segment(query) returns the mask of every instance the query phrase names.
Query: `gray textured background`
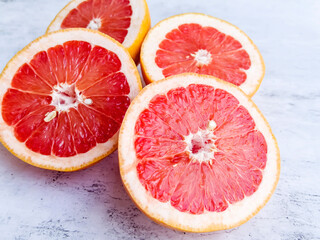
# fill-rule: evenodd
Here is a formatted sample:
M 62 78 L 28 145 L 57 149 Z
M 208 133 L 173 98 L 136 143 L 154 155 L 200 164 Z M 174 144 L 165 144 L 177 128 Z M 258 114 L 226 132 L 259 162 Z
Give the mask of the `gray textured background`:
M 204 234 L 191 234 L 174 231 L 158 225 L 147 218 L 134 206 L 121 185 L 117 161 L 117 153 L 113 154 L 89 169 L 73 173 L 62 173 L 43 170 L 32 167 L 13 157 L 4 147 L 0 146 L 0 239 L 186 239 L 212 239 L 217 240 L 268 239 L 303 240 L 320 239 L 320 190 L 319 177 L 320 163 L 319 159 L 320 111 L 320 1 L 261 1 L 175 0 L 148 0 L 153 25 L 162 19 L 175 14 L 186 12 L 203 12 L 226 20 L 238 26 L 250 36 L 259 48 L 264 58 L 266 66 L 266 75 L 260 89 L 253 98 L 270 123 L 279 142 L 282 160 L 282 172 L 277 190 L 267 205 L 250 221 L 238 228 L 226 231 Z M 45 32 L 46 27 L 68 0 L 0 0 L 0 70 L 14 54 L 28 43 Z

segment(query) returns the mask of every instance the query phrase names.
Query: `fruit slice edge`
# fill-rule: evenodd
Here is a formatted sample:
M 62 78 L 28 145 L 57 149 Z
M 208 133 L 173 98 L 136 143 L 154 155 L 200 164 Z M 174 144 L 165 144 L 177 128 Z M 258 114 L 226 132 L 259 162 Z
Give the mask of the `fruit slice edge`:
M 278 147 L 269 125 L 254 103 L 241 91 L 230 83 L 226 83 L 213 77 L 206 76 L 195 74 L 182 74 L 160 81 L 156 82 L 145 88 L 142 91 L 132 103 L 127 112 L 120 131 L 119 146 L 119 156 L 120 172 L 125 188 L 133 200 L 142 211 L 153 220 L 159 223 L 182 231 L 199 232 L 206 232 L 227 229 L 235 227 L 247 221 L 254 215 L 264 206 L 271 196 L 278 182 L 280 171 L 280 156 Z M 205 84 L 227 90 L 237 97 L 241 104 L 246 107 L 257 123 L 257 127 L 262 133 L 266 139 L 268 146 L 268 158 L 263 179 L 259 188 L 253 195 L 238 203 L 229 207 L 225 212 L 215 213 L 206 213 L 199 215 L 192 215 L 187 213 L 183 213 L 166 204 L 160 202 L 149 195 L 139 181 L 136 171 L 135 164 L 135 152 L 133 143 L 126 140 L 133 139 L 135 121 L 138 117 L 141 111 L 146 108 L 152 97 L 175 87 L 185 87 L 192 83 Z
M 239 41 L 245 51 L 250 55 L 251 67 L 246 71 L 247 79 L 240 87 L 244 92 L 250 96 L 253 96 L 258 89 L 263 79 L 265 72 L 265 67 L 263 59 L 258 49 L 251 39 L 241 30 L 237 27 L 223 20 L 207 15 L 196 13 L 186 13 L 184 14 L 176 15 L 163 20 L 156 24 L 148 33 L 142 45 L 141 50 L 140 60 L 142 73 L 145 81 L 149 83 L 160 80 L 165 78 L 162 68 L 158 67 L 156 63 L 157 54 L 160 44 L 167 38 L 167 34 L 181 26 L 185 24 L 197 24 L 203 27 L 213 28 L 229 36 L 237 41 Z M 187 64 L 188 66 L 192 63 L 183 62 L 183 65 Z M 194 69 L 194 66 L 190 67 Z M 244 68 L 240 68 L 242 71 Z
M 151 24 L 151 20 L 148 6 L 146 0 L 129 0 L 132 7 L 133 12 L 131 18 L 131 23 L 136 23 L 130 26 L 140 26 L 136 31 L 132 28 L 132 30 L 129 29 L 128 33 L 123 43 L 124 47 L 128 50 L 132 58 L 137 62 L 139 61 L 140 48 L 143 41 L 150 28 Z M 55 17 L 49 25 L 45 33 L 47 33 L 59 30 L 62 22 L 69 12 L 76 8 L 80 4 L 87 0 L 72 0 L 64 7 L 60 11 Z
M 94 45 L 98 45 L 111 50 L 117 54 L 123 63 L 126 63 L 122 70 L 126 76 L 131 90 L 128 96 L 132 100 L 142 88 L 139 74 L 133 61 L 126 50 L 116 41 L 102 33 L 86 29 L 66 29 L 44 35 L 35 40 L 28 45 L 14 56 L 8 63 L 1 74 L 0 77 L 3 87 L 0 92 L 0 99 L 2 100 L 4 94 L 11 84 L 11 80 L 21 65 L 31 60 L 33 56 L 40 52 L 49 48 L 53 45 L 62 44 L 65 42 L 72 40 L 86 41 Z M 22 160 L 32 165 L 48 169 L 64 171 L 72 171 L 81 169 L 90 166 L 111 153 L 117 148 L 117 144 L 118 134 L 116 134 L 107 142 L 96 147 L 85 154 L 81 154 L 81 159 L 78 155 L 68 158 L 64 158 L 45 156 L 33 152 L 25 148 L 24 144 L 18 141 L 14 136 L 12 128 L 7 125 L 1 117 L 0 120 L 2 127 L 0 134 L 1 141 L 3 144 L 9 151 Z M 2 103 L 0 107 L 2 109 Z

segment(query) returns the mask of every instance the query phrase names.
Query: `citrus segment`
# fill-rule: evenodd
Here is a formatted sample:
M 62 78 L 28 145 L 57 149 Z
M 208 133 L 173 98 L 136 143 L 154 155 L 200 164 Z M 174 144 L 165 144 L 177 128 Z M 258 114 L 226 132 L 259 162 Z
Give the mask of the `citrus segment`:
M 213 104 L 216 102 L 214 93 L 214 89 L 204 85 L 200 85 L 194 86 L 196 85 L 190 85 L 187 90 L 189 95 L 190 99 L 193 99 L 193 103 L 194 107 L 198 112 L 200 117 L 201 117 L 199 122 L 197 123 L 201 129 L 202 129 L 208 126 L 206 126 L 206 121 L 210 118 L 212 114 L 209 110 L 213 108 Z
M 157 81 L 170 76 L 188 72 L 211 75 L 241 87 L 248 95 L 253 95 L 259 86 L 264 74 L 264 66 L 262 58 L 257 48 L 247 36 L 240 30 L 234 26 L 222 20 L 201 14 L 189 13 L 171 17 L 162 21 L 152 28 L 146 38 L 141 50 L 141 62 L 142 70 L 147 82 Z
M 246 137 L 240 136 L 221 138 L 216 141 L 216 145 L 224 154 L 226 156 L 232 159 L 235 158 L 239 158 L 238 161 L 240 165 L 248 162 L 252 165 L 257 168 L 263 169 L 266 164 L 267 145 L 263 135 L 259 132 L 253 130 L 247 133 L 246 132 Z M 251 150 L 256 148 L 256 151 Z M 236 165 L 238 163 L 233 163 Z
M 204 207 L 207 211 L 214 212 L 222 212 L 226 210 L 228 206 L 228 204 L 222 191 L 224 186 L 216 184 L 216 182 L 222 181 L 218 177 L 214 172 L 210 164 L 206 163 L 202 163 L 201 166 L 201 170 L 203 178 L 203 184 L 207 187 L 203 189 L 202 195 Z
M 63 44 L 64 49 L 65 53 L 65 57 L 67 62 L 67 82 L 68 84 L 72 84 L 78 80 L 83 69 L 87 62 L 87 60 L 92 49 L 92 45 L 87 42 L 81 41 L 71 41 Z
M 130 92 L 130 88 L 127 82 L 126 78 L 124 74 L 120 72 L 116 72 L 118 73 L 111 74 L 104 78 L 100 81 L 98 81 L 93 85 L 83 90 L 83 94 L 88 97 L 95 96 L 124 96 L 129 94 Z
M 74 146 L 77 153 L 84 153 L 96 146 L 96 140 L 94 136 L 88 127 L 86 123 L 82 117 L 77 110 L 73 108 L 69 110 L 68 115 L 70 121 L 71 129 L 71 135 L 73 136 Z M 83 139 L 87 139 L 84 142 Z
M 137 168 L 138 175 L 141 180 L 141 184 L 149 191 L 152 196 L 162 202 L 166 202 L 169 201 L 177 181 L 179 181 L 182 171 L 186 166 L 188 162 L 188 156 L 183 153 L 182 154 L 178 154 L 173 157 L 162 159 L 160 162 L 158 159 L 154 160 L 151 159 L 144 161 L 143 160 L 138 163 Z
M 227 92 L 221 89 L 216 89 L 215 91 L 213 105 L 214 113 L 213 118 L 214 116 L 214 120 L 217 125 L 222 126 L 224 122 L 226 122 L 227 117 L 235 110 L 239 103 L 239 101 L 233 96 Z
M 55 136 L 55 132 L 58 122 L 57 118 L 54 118 L 53 120 L 48 123 L 44 123 L 40 124 L 38 128 L 33 131 L 30 137 L 26 140 L 25 145 L 31 150 L 36 153 L 38 153 L 42 155 L 51 155 L 52 153 L 52 146 L 54 142 L 54 140 L 53 136 Z M 55 154 L 57 154 L 57 151 L 55 151 Z M 57 148 L 54 149 L 57 150 Z
M 163 95 L 159 95 L 154 98 L 150 103 L 150 111 L 151 111 L 155 114 L 165 123 L 173 128 L 176 132 L 180 134 L 185 135 L 189 133 L 189 131 L 186 126 L 185 121 L 183 121 L 179 115 L 175 114 L 176 113 L 175 109 L 168 107 L 169 103 L 167 98 Z
M 19 90 L 13 89 L 8 89 L 8 90 L 3 97 L 2 104 L 2 116 L 7 125 L 14 125 L 27 115 L 32 112 L 43 106 L 47 106 L 52 100 L 50 96 L 34 94 L 33 93 L 23 92 Z
M 92 49 L 85 66 L 81 74 L 81 78 L 77 81 L 76 86 L 80 91 L 85 89 L 89 87 L 95 83 L 99 80 L 106 77 L 112 73 L 119 71 L 121 67 L 121 63 L 119 59 L 115 53 L 108 51 L 108 50 L 98 46 L 97 46 Z
M 186 144 L 182 141 L 173 141 L 171 140 L 158 138 L 158 139 L 142 137 L 137 137 L 134 144 L 135 144 L 136 153 L 138 158 L 141 159 L 156 158 L 160 158 L 173 156 L 179 153 L 183 152 L 186 147 Z
M 180 211 L 185 212 L 189 212 L 192 214 L 199 214 L 204 211 L 204 207 L 202 195 L 203 188 L 200 186 L 203 186 L 202 182 L 201 165 L 195 162 L 189 162 L 187 166 L 183 170 L 182 174 L 179 180 L 173 188 L 174 190 L 171 196 L 170 203 L 171 205 Z
M 92 102 L 91 107 L 98 111 L 104 113 L 119 123 L 121 123 L 126 111 L 126 110 L 130 104 L 130 100 L 131 99 L 126 96 L 105 96 L 107 97 L 101 96 L 93 96 L 89 99 L 91 99 L 93 103 Z
M 201 124 L 203 120 L 201 119 L 199 114 L 198 114 L 197 110 L 193 105 L 192 100 L 187 93 L 187 90 L 184 88 L 179 88 L 172 90 L 167 93 L 167 97 L 173 109 L 175 109 L 177 114 L 179 115 L 185 124 L 186 127 L 188 128 L 189 132 L 193 133 L 197 132 L 199 128 L 198 123 L 200 123 Z
M 41 80 L 38 76 L 31 68 L 28 64 L 24 64 L 24 65 L 20 67 L 20 68 L 12 80 L 12 87 L 24 91 L 41 94 L 50 94 L 52 87 L 50 86 L 45 82 Z
M 61 84 L 66 82 L 67 80 L 67 71 L 65 70 L 67 67 L 67 60 L 65 54 L 64 48 L 62 45 L 58 45 L 53 47 L 52 47 L 47 50 L 48 58 L 50 63 L 51 69 L 52 72 L 56 79 L 57 83 Z
M 55 133 L 54 138 L 54 140 L 52 148 L 52 152 L 55 156 L 62 157 L 68 157 L 76 155 L 76 153 L 74 145 L 73 137 L 71 133 L 71 126 L 69 118 L 67 112 L 60 112 L 57 118 L 57 125 L 54 132 Z
M 182 135 L 178 134 L 173 128 L 163 122 L 163 120 L 159 117 L 153 112 L 152 112 L 148 109 L 147 109 L 142 112 L 140 117 L 137 121 L 135 128 L 136 135 L 139 136 L 157 138 L 169 139 L 174 140 L 183 140 L 183 139 Z
M 124 45 L 129 51 L 132 57 L 135 59 L 139 53 L 141 44 L 146 34 L 150 27 L 150 18 L 148 8 L 145 0 L 73 0 L 66 6 L 65 6 L 51 23 L 46 32 L 50 32 L 61 29 L 74 28 L 85 28 L 99 31 L 108 35 Z
M 54 106 L 46 105 L 46 106 L 38 108 L 35 111 L 31 112 L 20 120 L 15 126 L 14 129 L 15 137 L 21 142 L 25 142 L 38 127 L 42 124 L 43 124 L 43 120 L 48 112 L 52 112 L 55 108 Z
M 119 129 L 125 113 L 131 101 L 141 87 L 137 70 L 130 57 L 120 44 L 100 33 L 89 30 L 74 29 L 61 31 L 46 35 L 36 40 L 19 53 L 7 66 L 1 76 L 5 88 L 1 100 L 1 120 L 4 127 L 0 133 L 5 145 L 13 149 L 13 152 L 23 159 L 30 163 L 42 167 L 63 170 L 72 170 L 82 168 L 92 163 L 114 149 Z M 78 155 L 82 156 L 80 161 Z
M 57 84 L 57 81 L 55 77 L 52 72 L 48 57 L 46 50 L 41 52 L 37 53 L 30 62 L 30 65 L 33 70 L 36 74 L 38 76 L 49 85 L 53 87 L 53 86 Z
M 219 138 L 223 138 L 232 136 L 236 136 L 245 134 L 254 129 L 255 125 L 253 120 L 249 113 L 248 112 L 244 107 L 241 106 L 237 108 L 225 119 L 225 122 L 221 125 L 217 125 L 215 132 L 215 135 Z M 212 119 L 216 119 L 215 117 Z
M 233 85 L 209 76 L 193 74 L 182 74 L 148 85 L 129 107 L 122 125 L 119 143 L 119 157 L 121 174 L 124 184 L 132 198 L 144 212 L 152 218 L 166 225 L 186 231 L 205 231 L 216 230 L 234 227 L 247 220 L 265 204 L 273 191 L 279 175 L 279 154 L 277 146 L 270 129 L 261 114 L 251 100 L 241 91 Z M 167 116 L 171 113 L 171 119 Z
M 109 139 L 115 134 L 116 134 L 120 126 L 121 125 L 114 120 L 104 114 L 82 104 L 80 104 L 79 107 L 79 112 L 81 115 L 83 119 L 88 126 L 96 140 L 97 143 L 103 143 L 107 141 Z

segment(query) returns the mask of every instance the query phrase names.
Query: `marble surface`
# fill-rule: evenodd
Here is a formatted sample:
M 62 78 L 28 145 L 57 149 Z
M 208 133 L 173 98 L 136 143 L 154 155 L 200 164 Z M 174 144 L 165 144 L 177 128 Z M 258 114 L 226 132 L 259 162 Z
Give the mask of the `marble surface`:
M 267 205 L 255 217 L 245 224 L 232 230 L 201 234 L 193 234 L 174 231 L 161 226 L 151 221 L 138 210 L 123 189 L 118 171 L 117 152 L 87 170 L 71 173 L 63 173 L 38 169 L 24 163 L 13 156 L 2 146 L 0 146 L 0 239 L 183 239 L 216 239 L 236 240 L 249 239 L 255 240 L 266 239 L 303 240 L 320 239 L 320 186 L 319 182 L 320 158 L 320 81 L 319 77 L 320 59 L 320 1 L 281 1 L 273 0 L 267 1 L 231 0 L 227 1 L 207 0 L 169 0 L 148 0 L 153 25 L 162 19 L 175 14 L 194 11 L 206 13 L 226 20 L 240 27 L 251 37 L 263 54 L 266 66 L 266 75 L 260 89 L 253 99 L 261 109 L 271 125 L 279 143 L 282 161 L 281 177 L 275 193 Z M 14 54 L 28 43 L 45 32 L 47 26 L 59 10 L 66 4 L 69 0 L 0 0 L 0 70 Z

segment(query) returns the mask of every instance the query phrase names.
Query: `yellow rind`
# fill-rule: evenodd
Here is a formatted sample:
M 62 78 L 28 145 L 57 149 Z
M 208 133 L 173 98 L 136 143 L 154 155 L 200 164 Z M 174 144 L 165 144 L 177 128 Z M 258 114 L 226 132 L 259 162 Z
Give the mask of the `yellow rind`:
M 67 168 L 57 168 L 44 164 L 42 165 L 32 162 L 30 158 L 26 158 L 25 156 L 16 154 L 13 149 L 6 144 L 4 140 L 0 137 L 0 141 L 5 148 L 15 156 L 25 162 L 36 167 L 45 169 L 58 171 L 69 172 L 75 171 L 87 168 L 101 160 L 109 155 L 117 149 L 118 144 L 116 141 L 113 145 L 110 150 L 100 156 L 93 159 L 85 164 L 80 165 L 75 167 Z M 122 49 L 130 56 L 130 55 L 127 49 L 123 47 L 120 43 L 112 38 L 101 32 L 96 31 L 88 29 L 80 28 L 71 28 L 67 29 L 64 29 L 53 32 L 46 33 L 46 34 L 41 36 L 34 40 L 22 49 L 23 50 L 18 51 L 6 65 L 0 75 L 0 82 L 2 79 L 10 64 L 14 63 L 21 53 L 28 50 L 30 46 L 42 39 L 50 35 L 54 34 L 58 32 L 68 32 L 78 30 L 96 33 L 108 39 L 118 46 L 118 47 Z M 135 67 L 135 74 L 140 92 L 141 88 L 142 90 L 142 85 L 140 76 L 138 71 Z M 135 66 L 135 63 L 132 58 L 129 57 L 131 66 Z M 0 114 L 2 118 L 2 114 L 0 113 Z M 2 98 L 1 103 L 2 105 Z
M 208 15 L 200 13 L 185 13 L 181 14 L 175 15 L 158 22 L 155 26 L 152 27 L 146 36 L 141 46 L 140 62 L 142 75 L 146 84 L 149 84 L 158 80 L 153 80 L 148 70 L 147 64 L 149 64 L 144 61 L 144 53 L 149 51 L 144 47 L 146 42 L 149 41 L 150 36 L 153 30 L 158 27 L 161 23 L 165 22 L 170 19 L 180 16 L 191 14 L 202 16 L 205 16 L 225 23 L 232 26 L 238 30 L 244 35 L 246 36 L 252 45 L 259 55 L 262 65 L 262 74 L 260 78 L 257 81 L 255 89 L 251 92 L 246 94 L 251 97 L 256 93 L 260 86 L 264 77 L 265 73 L 265 64 L 262 56 L 259 50 L 252 40 L 246 33 L 236 26 L 224 20 Z
M 141 24 L 140 28 L 139 33 L 133 44 L 129 47 L 127 48 L 130 54 L 136 63 L 138 63 L 140 58 L 140 49 L 143 42 L 146 36 L 150 29 L 151 25 L 151 20 L 149 11 L 148 6 L 146 0 L 142 0 L 144 1 L 145 15 Z
M 279 180 L 280 176 L 281 161 L 280 160 L 280 151 L 275 137 L 268 122 L 256 105 L 247 94 L 246 94 L 238 87 L 231 83 L 224 81 L 212 76 L 207 75 L 203 75 L 195 73 L 184 73 L 166 78 L 152 83 L 143 88 L 130 105 L 127 111 L 121 126 L 119 135 L 119 139 L 118 144 L 120 145 L 123 140 L 122 137 L 124 130 L 124 123 L 132 120 L 127 118 L 130 112 L 131 112 L 134 105 L 139 103 L 137 98 L 144 93 L 148 88 L 155 88 L 160 83 L 169 79 L 181 76 L 191 75 L 195 76 L 199 76 L 207 78 L 213 78 L 217 81 L 223 83 L 229 87 L 227 88 L 235 88 L 243 94 L 249 101 L 257 111 L 264 121 L 272 137 L 275 144 L 277 155 L 277 172 L 275 181 L 272 189 L 268 195 L 260 205 L 256 209 L 251 215 L 235 224 L 230 225 L 214 224 L 208 227 L 200 229 L 198 228 L 186 228 L 173 221 L 169 222 L 165 222 L 160 220 L 153 216 L 145 209 L 136 202 L 134 195 L 129 189 L 125 180 L 124 179 L 125 171 L 122 167 L 124 161 L 124 157 L 122 156 L 121 151 L 118 151 L 120 173 L 123 184 L 126 191 L 129 195 L 132 200 L 141 211 L 148 217 L 152 220 L 166 227 L 180 231 L 187 232 L 201 233 L 225 230 L 237 227 L 243 224 L 249 220 L 254 216 L 264 207 L 271 197 L 275 190 Z M 131 139 L 126 139 L 126 141 L 133 140 Z

